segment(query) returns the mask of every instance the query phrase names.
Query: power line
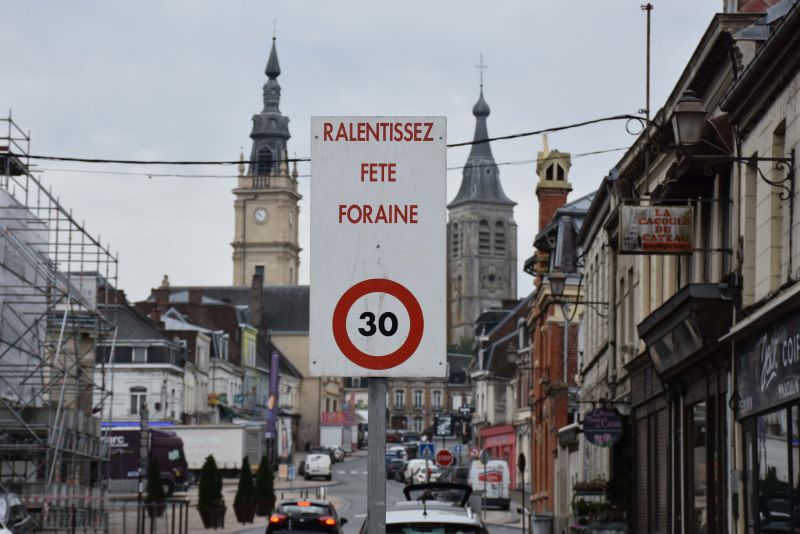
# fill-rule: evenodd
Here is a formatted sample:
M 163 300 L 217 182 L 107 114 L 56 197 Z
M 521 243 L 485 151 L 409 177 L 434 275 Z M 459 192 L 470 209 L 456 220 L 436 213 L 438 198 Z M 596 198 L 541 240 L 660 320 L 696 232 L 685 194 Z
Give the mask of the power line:
M 237 165 L 245 162 L 237 160 L 132 160 L 93 158 L 84 158 L 60 156 L 34 155 L 28 155 L 16 154 L 20 157 L 39 160 L 79 162 L 86 163 L 142 165 Z M 446 148 L 452 148 L 513 139 L 561 131 L 603 122 L 622 120 L 632 120 L 643 121 L 642 117 L 634 115 L 623 114 L 544 129 L 490 138 L 482 140 L 448 144 Z M 287 163 L 311 161 L 309 157 L 289 158 L 281 161 Z M 256 163 L 249 161 L 245 163 Z
M 226 180 L 240 178 L 238 175 L 226 174 L 197 174 L 175 173 L 139 172 L 123 171 L 112 171 L 85 169 L 40 168 L 39 168 L 38 171 L 71 173 L 134 176 L 153 178 L 176 178 L 199 179 L 224 179 Z M 521 160 L 501 162 L 496 163 L 497 166 L 508 166 L 532 164 L 540 162 L 558 159 L 562 159 L 565 155 L 561 155 L 536 159 Z M 626 150 L 630 147 L 619 147 L 582 153 L 570 154 L 571 159 L 575 159 L 583 157 Z M 447 167 L 447 171 L 465 169 L 466 165 Z M 311 176 L 310 174 L 300 174 L 297 178 L 307 178 Z

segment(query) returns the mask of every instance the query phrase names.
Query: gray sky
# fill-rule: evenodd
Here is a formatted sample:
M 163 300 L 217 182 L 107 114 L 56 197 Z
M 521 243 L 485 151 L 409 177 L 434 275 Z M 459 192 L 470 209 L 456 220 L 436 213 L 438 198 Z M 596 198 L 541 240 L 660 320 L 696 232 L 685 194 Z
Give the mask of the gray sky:
M 289 152 L 308 157 L 311 115 L 445 115 L 448 119 L 448 142 L 471 140 L 475 123 L 470 111 L 478 96 L 478 58 L 482 52 L 486 62 L 485 97 L 492 110 L 488 123 L 491 136 L 528 131 L 616 114 L 633 113 L 644 107 L 645 17 L 638 0 L 587 0 L 409 1 L 391 3 L 368 1 L 87 1 L 79 2 L 8 0 L 0 3 L 0 48 L 5 51 L 0 96 L 0 110 L 12 109 L 15 120 L 32 133 L 34 154 L 125 159 L 236 160 L 241 146 L 249 153 L 251 116 L 262 109 L 261 93 L 273 26 L 276 18 L 282 89 L 281 111 L 291 118 Z M 233 218 L 232 178 L 166 178 L 110 174 L 116 172 L 236 175 L 235 167 L 143 167 L 40 162 L 44 180 L 94 235 L 100 234 L 120 254 L 119 283 L 131 300 L 143 299 L 166 273 L 175 285 L 230 285 Z M 652 98 L 654 111 L 664 102 L 722 0 L 654 0 Z M 528 294 L 533 282 L 520 268 L 531 253 L 537 218 L 534 164 L 501 165 L 500 174 L 507 195 L 517 202 L 519 295 Z M 620 121 L 552 134 L 549 146 L 575 154 L 627 146 L 633 141 Z M 575 158 L 570 174 L 575 199 L 595 189 L 623 152 Z M 534 160 L 542 139 L 532 137 L 492 143 L 497 163 Z M 308 177 L 301 180 L 301 281 L 308 284 Z M 469 148 L 448 149 L 448 167 L 464 165 Z M 455 195 L 461 181 L 461 170 L 448 171 L 448 199 Z M 308 174 L 308 164 L 300 164 L 300 175 Z

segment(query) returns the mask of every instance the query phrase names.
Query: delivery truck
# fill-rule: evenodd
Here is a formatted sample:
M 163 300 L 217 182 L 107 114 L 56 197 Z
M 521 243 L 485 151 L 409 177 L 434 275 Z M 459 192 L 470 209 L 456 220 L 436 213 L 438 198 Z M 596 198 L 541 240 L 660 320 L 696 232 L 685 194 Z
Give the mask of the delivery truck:
M 188 468 L 193 474 L 198 475 L 207 456 L 213 454 L 217 465 L 224 477 L 238 477 L 243 458 L 247 456 L 252 468 L 256 469 L 262 457 L 266 452 L 265 435 L 265 423 L 248 422 L 239 424 L 197 425 L 176 425 L 169 428 L 182 440 Z
M 109 482 L 109 491 L 119 493 L 134 493 L 138 491 L 141 442 L 141 430 L 137 427 L 112 428 L 103 434 L 109 446 L 110 454 L 108 466 Z M 188 470 L 181 439 L 173 431 L 151 428 L 148 432 L 148 455 L 157 460 L 166 495 L 170 496 L 176 491 L 184 491 L 188 484 Z M 147 476 L 146 469 L 142 478 Z

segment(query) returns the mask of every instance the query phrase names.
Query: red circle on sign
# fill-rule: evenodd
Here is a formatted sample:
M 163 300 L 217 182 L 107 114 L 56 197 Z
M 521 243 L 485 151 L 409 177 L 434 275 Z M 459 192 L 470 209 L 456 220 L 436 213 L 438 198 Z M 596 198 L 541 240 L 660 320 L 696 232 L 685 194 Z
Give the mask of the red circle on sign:
M 345 357 L 357 365 L 372 370 L 385 370 L 398 366 L 404 362 L 414 353 L 421 341 L 424 328 L 424 322 L 422 310 L 419 303 L 412 293 L 403 285 L 388 279 L 368 279 L 354 285 L 345 292 L 339 300 L 334 310 L 332 324 L 333 333 L 336 344 Z M 393 296 L 401 302 L 409 314 L 410 323 L 408 336 L 403 344 L 394 352 L 381 356 L 373 356 L 362 351 L 354 345 L 348 334 L 346 326 L 346 319 L 350 309 L 358 299 L 370 293 L 385 293 Z
M 449 450 L 445 449 L 440 449 L 436 454 L 436 463 L 443 467 L 447 467 L 453 464 L 453 455 Z

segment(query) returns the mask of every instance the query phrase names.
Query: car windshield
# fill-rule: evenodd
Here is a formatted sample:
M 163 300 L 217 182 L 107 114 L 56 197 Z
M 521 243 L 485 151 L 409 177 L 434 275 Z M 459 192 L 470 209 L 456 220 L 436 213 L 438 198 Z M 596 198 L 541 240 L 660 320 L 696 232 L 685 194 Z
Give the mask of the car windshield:
M 432 534 L 482 534 L 484 531 L 480 526 L 469 524 L 437 523 L 404 523 L 400 524 L 386 524 L 386 534 L 415 534 L 419 533 Z

